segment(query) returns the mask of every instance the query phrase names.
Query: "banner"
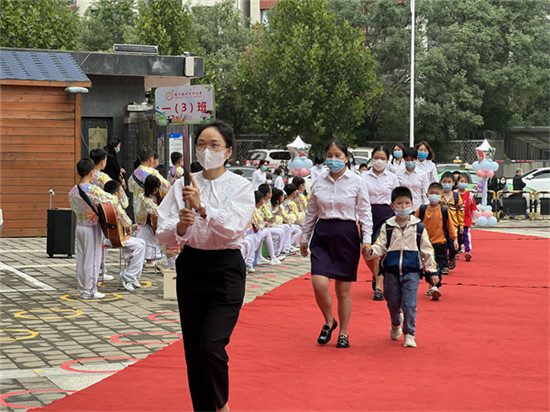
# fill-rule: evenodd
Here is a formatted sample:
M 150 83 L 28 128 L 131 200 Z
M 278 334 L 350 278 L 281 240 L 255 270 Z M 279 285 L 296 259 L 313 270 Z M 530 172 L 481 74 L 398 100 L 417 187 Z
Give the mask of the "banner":
M 190 86 L 160 87 L 155 90 L 155 113 L 156 121 L 159 126 L 165 126 L 169 124 L 203 124 L 212 123 L 215 119 L 215 110 L 214 87 L 211 85 L 194 85 Z

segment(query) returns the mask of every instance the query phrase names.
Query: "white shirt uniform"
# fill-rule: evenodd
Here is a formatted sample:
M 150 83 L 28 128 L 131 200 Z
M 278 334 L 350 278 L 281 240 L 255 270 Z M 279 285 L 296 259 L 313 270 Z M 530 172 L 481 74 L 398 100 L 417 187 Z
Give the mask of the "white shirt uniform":
M 274 187 L 280 190 L 284 190 L 285 184 L 283 179 L 282 176 L 277 176 L 274 183 Z
M 371 204 L 383 204 L 390 205 L 391 201 L 391 194 L 394 188 L 399 186 L 399 181 L 396 175 L 386 169 L 378 176 L 374 173 L 373 168 L 367 172 L 362 174 L 361 177 L 366 181 Z
M 400 171 L 405 169 L 405 162 L 402 157 L 400 163 L 398 160 L 394 159 L 388 163 L 387 169 L 391 172 L 397 175 Z
M 413 198 L 413 203 L 412 207 L 413 211 L 414 211 L 422 205 L 428 203 L 427 196 L 426 196 L 429 184 L 427 174 L 415 167 L 415 169 L 411 172 L 406 168 L 397 175 L 400 185 L 408 188 L 411 190 Z
M 311 191 L 303 226 L 302 243 L 309 243 L 312 236 L 315 225 L 318 219 L 331 219 L 348 220 L 355 221 L 358 217 L 362 226 L 364 243 L 370 243 L 372 232 L 372 219 L 370 202 L 368 190 L 365 180 L 347 168 L 344 173 L 338 180 L 334 180 L 329 172 L 315 180 Z
M 430 160 L 425 159 L 427 160 L 422 161 L 418 160 L 416 164 L 416 169 L 418 169 L 422 171 L 427 174 L 429 184 L 435 182 L 439 182 L 438 174 L 436 165 Z
M 261 168 L 252 173 L 252 181 L 253 191 L 258 190 L 258 188 L 261 184 L 266 183 L 267 175 L 266 173 L 261 170 Z
M 206 208 L 206 217 L 202 218 L 197 212 L 194 223 L 181 237 L 177 233 L 177 225 L 179 221 L 179 210 L 186 207 L 182 197 L 183 179 L 178 179 L 161 203 L 158 209 L 158 225 L 156 236 L 162 242 L 166 243 L 169 247 L 176 248 L 184 244 L 197 249 L 208 250 L 240 249 L 243 240 L 244 234 L 251 222 L 255 207 L 255 202 L 252 184 L 246 179 L 231 172 L 226 171 L 223 175 L 214 180 L 203 178 L 202 171 L 193 175 L 196 183 L 200 190 L 200 197 Z
M 316 179 L 316 178 L 320 176 L 324 173 L 326 173 L 328 169 L 323 165 L 323 167 L 319 168 L 316 166 L 313 167 L 309 169 L 312 182 L 313 183 Z

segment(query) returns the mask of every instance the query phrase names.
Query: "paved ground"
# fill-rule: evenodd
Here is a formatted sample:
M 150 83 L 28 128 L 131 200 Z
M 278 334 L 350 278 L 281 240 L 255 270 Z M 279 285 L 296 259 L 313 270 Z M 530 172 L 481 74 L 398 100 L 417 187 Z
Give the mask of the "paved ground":
M 75 258 L 46 256 L 46 238 L 28 238 L 20 239 L 0 238 L 0 295 L 1 299 L 0 352 L 1 385 L 0 392 L 0 411 L 23 411 L 31 407 L 45 405 L 74 391 L 81 390 L 178 339 L 180 335 L 176 301 L 163 299 L 163 274 L 146 271 L 142 278 L 145 287 L 132 293 L 120 288 L 117 280 L 101 284 L 100 290 L 108 294 L 106 299 L 82 301 L 77 297 L 75 273 Z M 246 303 L 282 284 L 309 271 L 309 260 L 295 256 L 285 260 L 282 266 L 263 266 L 247 277 Z M 550 237 L 550 222 L 530 222 L 519 220 L 502 222 L 492 230 Z M 110 253 L 108 259 L 109 269 L 116 274 L 118 266 L 118 253 Z

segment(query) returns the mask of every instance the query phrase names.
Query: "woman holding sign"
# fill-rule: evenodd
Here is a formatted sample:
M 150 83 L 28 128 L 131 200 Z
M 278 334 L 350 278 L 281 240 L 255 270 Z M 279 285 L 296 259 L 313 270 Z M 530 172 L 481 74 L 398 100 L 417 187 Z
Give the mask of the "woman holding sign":
M 240 251 L 243 236 L 251 221 L 255 208 L 254 193 L 250 181 L 225 169 L 225 162 L 231 156 L 233 145 L 233 131 L 229 125 L 221 121 L 216 121 L 199 130 L 195 139 L 196 156 L 204 170 L 191 176 L 191 185 L 184 186 L 183 179 L 178 179 L 159 207 L 157 238 L 171 247 L 183 247 L 176 261 L 177 275 L 177 291 L 189 384 L 194 410 L 207 411 L 228 411 L 228 357 L 225 348 L 235 327 L 245 292 L 246 267 Z

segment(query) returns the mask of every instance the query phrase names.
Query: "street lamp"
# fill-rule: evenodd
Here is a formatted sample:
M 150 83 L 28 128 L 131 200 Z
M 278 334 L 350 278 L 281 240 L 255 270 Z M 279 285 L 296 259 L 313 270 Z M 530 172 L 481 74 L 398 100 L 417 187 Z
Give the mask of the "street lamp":
M 414 90 L 415 68 L 415 7 L 415 0 L 411 0 L 411 56 L 410 83 L 410 121 L 409 144 L 410 147 L 414 146 L 414 110 L 415 94 Z

